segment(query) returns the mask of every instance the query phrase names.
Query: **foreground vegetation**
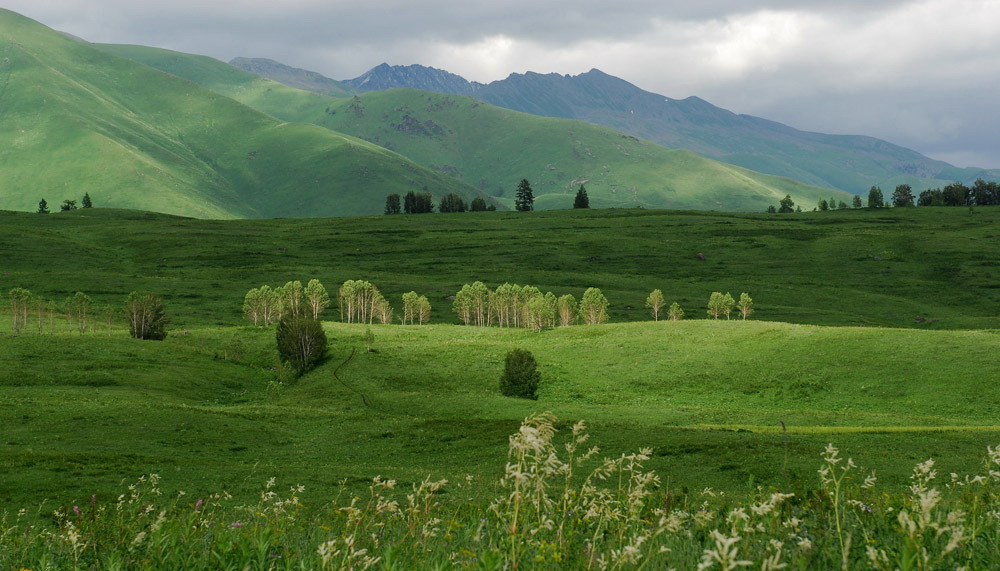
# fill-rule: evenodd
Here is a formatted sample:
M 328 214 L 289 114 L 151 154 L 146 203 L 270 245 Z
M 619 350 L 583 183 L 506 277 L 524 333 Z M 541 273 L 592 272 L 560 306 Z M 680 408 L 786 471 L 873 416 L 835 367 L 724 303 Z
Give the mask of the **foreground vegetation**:
M 883 492 L 874 473 L 864 471 L 832 445 L 826 446 L 818 473 L 819 489 L 805 495 L 760 488 L 747 500 L 735 500 L 708 488 L 690 495 L 675 495 L 662 488 L 662 476 L 646 468 L 652 449 L 601 458 L 581 421 L 559 439 L 554 416 L 545 414 L 530 416 L 509 439 L 507 463 L 500 481 L 488 487 L 487 498 L 473 498 L 474 477 L 456 482 L 426 479 L 400 492 L 395 480 L 373 477 L 364 495 L 343 494 L 327 505 L 309 507 L 300 501 L 304 486 L 277 487 L 275 477 L 266 481 L 255 503 L 241 504 L 223 489 L 209 495 L 163 494 L 159 475 L 142 476 L 112 501 L 91 501 L 52 512 L 49 524 L 32 523 L 26 511 L 0 518 L 0 566 L 56 569 L 101 568 L 151 568 L 384 569 L 446 567 L 489 569 L 528 568 L 641 568 L 646 566 L 727 570 L 751 566 L 766 569 L 872 568 L 883 569 L 993 568 L 1000 553 L 1000 447 L 989 448 L 981 469 L 940 479 L 933 459 L 915 465 L 907 491 Z

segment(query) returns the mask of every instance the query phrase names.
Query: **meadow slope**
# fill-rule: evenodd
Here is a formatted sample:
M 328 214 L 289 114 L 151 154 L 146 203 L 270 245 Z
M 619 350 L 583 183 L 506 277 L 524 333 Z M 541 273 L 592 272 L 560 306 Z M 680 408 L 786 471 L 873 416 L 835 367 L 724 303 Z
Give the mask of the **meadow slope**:
M 88 192 L 97 205 L 141 209 L 208 218 L 295 216 L 338 216 L 380 213 L 384 208 L 385 193 L 427 189 L 439 196 L 454 191 L 470 199 L 478 194 L 472 187 L 418 165 L 377 145 L 312 125 L 285 123 L 189 82 L 71 39 L 38 23 L 5 10 L 0 10 L 0 181 L 0 208 L 34 211 L 43 197 L 54 210 L 64 200 L 79 200 Z
M 536 191 L 536 209 L 570 208 L 579 185 L 585 184 L 593 207 L 691 208 L 717 210 L 762 211 L 788 194 L 806 209 L 831 198 L 850 204 L 852 196 L 842 191 L 820 188 L 718 162 L 686 150 L 671 149 L 586 122 L 539 117 L 486 104 L 471 98 L 406 89 L 366 93 L 354 98 L 334 98 L 295 89 L 241 70 L 211 58 L 139 46 L 103 45 L 99 48 L 196 82 L 211 90 L 283 120 L 315 124 L 367 140 L 397 152 L 425 166 L 458 179 L 496 197 L 511 208 L 517 182 L 526 177 Z

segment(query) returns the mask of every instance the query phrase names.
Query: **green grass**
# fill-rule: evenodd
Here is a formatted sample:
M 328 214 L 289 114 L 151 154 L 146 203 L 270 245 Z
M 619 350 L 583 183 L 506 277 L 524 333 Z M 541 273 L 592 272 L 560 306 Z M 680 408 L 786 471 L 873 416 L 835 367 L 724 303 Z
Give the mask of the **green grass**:
M 850 193 L 805 185 L 787 178 L 762 174 L 708 159 L 689 151 L 670 149 L 608 128 L 577 121 L 540 117 L 496 107 L 471 98 L 404 89 L 361 94 L 358 99 L 333 98 L 291 88 L 210 58 L 139 46 L 101 45 L 100 49 L 175 74 L 282 120 L 315 124 L 380 144 L 423 165 L 455 177 L 501 199 L 502 203 L 513 209 L 514 189 L 523 177 L 531 181 L 536 193 L 536 209 L 569 209 L 580 183 L 585 183 L 593 207 L 693 208 L 715 210 L 762 211 L 788 194 L 807 210 L 832 196 L 850 204 Z
M 347 279 L 366 279 L 378 286 L 399 311 L 401 294 L 413 290 L 431 299 L 433 323 L 458 323 L 449 300 L 463 285 L 480 279 L 493 288 L 504 282 L 536 285 L 544 291 L 580 296 L 587 287 L 600 287 L 611 303 L 612 322 L 649 320 L 643 301 L 654 287 L 662 290 L 668 303 L 678 301 L 691 318 L 705 319 L 704 307 L 711 291 L 748 292 L 755 301 L 758 319 L 796 323 L 946 329 L 997 329 L 1000 310 L 1000 250 L 995 239 L 1000 209 L 916 209 L 843 211 L 782 216 L 639 210 L 607 210 L 393 216 L 348 219 L 205 221 L 98 208 L 44 216 L 25 213 L 0 213 L 0 294 L 18 285 L 56 302 L 81 290 L 101 304 L 118 304 L 130 290 L 148 290 L 164 296 L 175 327 L 240 324 L 243 295 L 251 288 L 317 278 L 333 291 Z M 882 343 L 867 350 L 869 355 L 890 355 L 897 350 Z
M 208 218 L 230 218 L 287 216 L 339 216 L 381 213 L 387 193 L 427 189 L 439 196 L 452 191 L 471 198 L 478 193 L 468 185 L 425 168 L 383 148 L 352 137 L 310 125 L 285 123 L 179 78 L 106 53 L 3 9 L 0 13 L 0 109 L 0 178 L 5 182 L 0 197 L 0 208 L 34 211 L 43 197 L 53 209 L 66 199 L 79 201 L 87 191 L 98 206 L 133 208 Z

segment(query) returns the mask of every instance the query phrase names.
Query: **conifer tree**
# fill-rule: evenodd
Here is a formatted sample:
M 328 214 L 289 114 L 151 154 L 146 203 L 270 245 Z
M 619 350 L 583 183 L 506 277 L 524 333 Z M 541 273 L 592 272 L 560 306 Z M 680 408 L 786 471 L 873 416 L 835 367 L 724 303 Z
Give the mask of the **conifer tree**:
M 93 206 L 92 201 L 89 195 L 89 193 L 85 193 L 85 194 L 82 199 L 82 207 L 85 208 L 92 208 Z
M 523 178 L 518 185 L 515 196 L 515 209 L 518 211 L 529 211 L 533 210 L 533 201 L 534 203 L 533 191 L 528 180 Z
M 589 208 L 589 198 L 586 191 L 585 186 L 581 184 L 576 195 L 574 202 L 573 208 L 578 209 Z
M 385 211 L 383 212 L 387 215 L 400 214 L 401 210 L 401 203 L 399 194 L 389 194 L 386 199 Z
M 43 198 L 38 202 L 38 208 L 37 213 L 42 214 L 46 214 L 50 213 L 47 205 L 47 201 Z

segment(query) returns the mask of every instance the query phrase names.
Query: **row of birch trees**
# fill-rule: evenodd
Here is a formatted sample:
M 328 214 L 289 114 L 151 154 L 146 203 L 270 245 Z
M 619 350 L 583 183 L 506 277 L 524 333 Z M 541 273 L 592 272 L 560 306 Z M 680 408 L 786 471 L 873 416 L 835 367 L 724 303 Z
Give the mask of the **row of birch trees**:
M 279 287 L 263 286 L 249 290 L 245 296 L 243 308 L 245 318 L 256 326 L 266 326 L 282 321 L 285 317 L 296 318 L 306 317 L 319 320 L 332 302 L 331 296 L 319 280 L 313 278 L 304 287 L 300 281 L 290 281 Z M 389 302 L 374 284 L 365 280 L 347 280 L 338 289 L 336 299 L 341 321 L 348 323 L 388 324 L 393 322 L 394 310 Z M 427 298 L 412 291 L 402 295 L 403 312 L 400 318 L 401 324 L 425 324 L 430 320 L 431 304 Z
M 519 327 L 537 330 L 558 326 L 568 326 L 580 322 L 587 324 L 604 323 L 607 319 L 608 301 L 599 288 L 588 288 L 579 303 L 571 293 L 558 297 L 552 292 L 543 293 L 536 286 L 505 283 L 492 290 L 482 282 L 478 281 L 471 284 L 465 284 L 455 296 L 453 309 L 463 324 L 480 326 Z
M 331 303 L 328 292 L 319 280 L 312 279 L 304 287 L 301 281 L 289 281 L 285 285 L 276 287 L 265 285 L 248 291 L 244 299 L 243 309 L 246 319 L 256 326 L 266 326 L 280 321 L 285 317 L 310 317 L 318 320 Z
M 119 315 L 119 311 L 111 306 L 96 306 L 90 296 L 82 292 L 78 292 L 59 303 L 41 297 L 24 288 L 16 287 L 7 292 L 7 299 L 11 320 L 11 330 L 15 336 L 34 327 L 40 335 L 47 328 L 53 334 L 56 330 L 56 316 L 62 316 L 68 329 L 82 334 L 93 330 L 95 323 L 106 322 L 109 333 L 113 323 Z

